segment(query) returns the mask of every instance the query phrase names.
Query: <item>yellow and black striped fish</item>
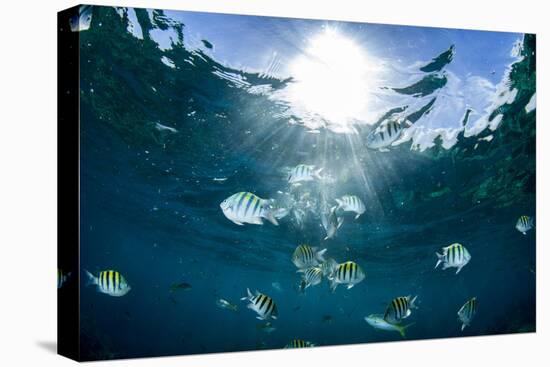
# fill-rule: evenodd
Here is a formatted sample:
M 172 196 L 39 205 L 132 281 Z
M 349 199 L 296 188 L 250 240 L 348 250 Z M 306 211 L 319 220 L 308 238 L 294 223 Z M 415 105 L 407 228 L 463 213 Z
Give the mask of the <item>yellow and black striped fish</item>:
M 243 225 L 245 223 L 263 225 L 263 219 L 268 219 L 273 225 L 278 225 L 277 217 L 281 218 L 286 213 L 283 211 L 275 211 L 270 200 L 265 200 L 250 192 L 240 192 L 230 196 L 219 205 L 222 211 L 227 218 L 238 225 Z
M 302 244 L 297 247 L 294 252 L 292 257 L 292 261 L 295 265 L 297 267 L 301 269 L 306 268 L 317 266 L 320 263 L 324 262 L 323 254 L 327 251 L 326 249 L 320 250 L 316 247 L 311 247 L 305 244 Z
M 276 305 L 272 298 L 268 296 L 257 291 L 253 295 L 247 287 L 247 296 L 240 299 L 249 301 L 247 307 L 254 311 L 258 314 L 257 319 L 262 320 L 267 320 L 270 318 L 277 319 L 278 313 Z
M 516 229 L 522 233 L 522 234 L 526 235 L 526 232 L 534 228 L 534 219 L 526 215 L 521 215 L 523 216 L 520 216 L 516 224 Z
M 287 349 L 292 348 L 306 348 L 313 347 L 316 345 L 312 343 L 311 342 L 300 339 L 293 339 L 295 340 L 291 340 L 285 347 Z
M 58 268 L 57 273 L 57 287 L 58 289 L 62 287 L 69 278 L 71 274 L 70 272 L 65 274 L 62 270 Z
M 413 299 L 410 295 L 405 297 L 401 296 L 393 299 L 388 306 L 384 315 L 384 320 L 391 323 L 398 323 L 411 315 L 411 309 L 416 308 L 415 303 L 417 297 L 416 295 Z
M 460 321 L 462 323 L 461 330 L 464 330 L 466 326 L 469 326 L 476 312 L 477 308 L 477 301 L 476 297 L 473 297 L 463 305 L 460 309 L 457 314 Z
M 107 294 L 116 297 L 120 297 L 126 295 L 131 289 L 126 280 L 118 271 L 112 270 L 105 270 L 101 271 L 97 277 L 87 271 L 86 272 L 89 279 L 89 284 L 97 285 L 99 292 Z
M 435 266 L 436 269 L 440 263 L 444 263 L 442 269 L 444 270 L 448 268 L 453 267 L 457 268 L 456 274 L 458 274 L 463 267 L 470 261 L 471 257 L 470 253 L 464 246 L 459 243 L 454 243 L 442 249 L 443 254 L 436 253 L 438 260 Z
M 366 275 L 360 266 L 356 263 L 352 261 L 347 261 L 347 262 L 339 264 L 337 268 L 334 272 L 329 279 L 331 283 L 330 287 L 333 292 L 339 284 L 343 284 L 347 285 L 347 289 L 351 288 L 356 284 L 360 282 L 364 279 Z
M 311 286 L 317 285 L 321 283 L 323 274 L 322 270 L 318 267 L 310 267 L 312 268 L 302 269 L 301 269 L 297 271 L 303 273 L 303 279 L 305 283 L 305 287 L 304 288 Z

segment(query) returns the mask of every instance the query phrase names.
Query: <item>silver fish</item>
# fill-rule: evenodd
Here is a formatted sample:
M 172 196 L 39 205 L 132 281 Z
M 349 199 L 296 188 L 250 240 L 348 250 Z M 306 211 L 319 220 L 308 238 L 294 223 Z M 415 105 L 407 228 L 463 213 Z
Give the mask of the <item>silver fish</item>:
M 443 263 L 442 269 L 444 270 L 448 268 L 453 267 L 457 268 L 456 274 L 458 274 L 465 265 L 467 265 L 471 258 L 471 256 L 469 252 L 464 246 L 459 243 L 455 243 L 443 248 L 443 254 L 436 253 L 438 260 L 435 266 L 436 269 L 439 265 L 439 264 Z
M 366 138 L 366 144 L 367 148 L 374 149 L 378 149 L 382 151 L 387 151 L 389 146 L 400 138 L 404 130 L 412 124 L 408 120 L 404 121 L 400 121 L 395 119 L 390 119 L 383 122 L 369 133 Z
M 291 169 L 287 179 L 290 184 L 296 184 L 302 182 L 312 181 L 316 179 L 322 179 L 320 174 L 323 168 L 317 168 L 313 165 L 300 164 L 295 167 Z
M 338 199 L 335 199 L 338 205 L 336 209 L 337 211 L 352 212 L 356 213 L 355 219 L 359 219 L 357 218 L 367 210 L 362 200 L 358 196 L 354 195 L 345 195 Z
M 243 225 L 245 223 L 263 225 L 263 219 L 266 219 L 275 225 L 279 225 L 277 219 L 282 217 L 287 214 L 283 211 L 277 210 L 274 208 L 272 200 L 265 200 L 249 192 L 240 192 L 230 196 L 219 205 L 222 211 L 227 218 L 238 225 Z
M 233 304 L 226 300 L 222 298 L 220 298 L 216 300 L 216 305 L 221 308 L 230 310 L 234 312 L 238 311 L 238 306 Z
M 107 270 L 99 272 L 97 277 L 85 270 L 86 275 L 88 276 L 89 282 L 88 284 L 96 285 L 99 292 L 115 297 L 120 297 L 126 295 L 131 289 L 126 280 L 118 271 L 112 270 Z
M 347 261 L 347 262 L 339 264 L 338 267 L 330 277 L 329 276 L 331 290 L 334 292 L 336 288 L 339 284 L 343 284 L 347 286 L 347 289 L 350 289 L 365 279 L 366 275 L 360 266 L 356 263 L 352 261 Z
M 389 322 L 384 319 L 383 315 L 372 314 L 364 318 L 364 319 L 368 324 L 374 328 L 382 330 L 391 331 L 395 331 L 399 332 L 402 337 L 405 338 L 405 329 L 413 325 L 413 323 L 403 326 L 398 324 L 394 324 Z
M 308 288 L 310 286 L 314 286 L 320 284 L 322 280 L 323 274 L 322 270 L 318 267 L 312 267 L 310 268 L 304 269 L 300 269 L 296 272 L 298 272 L 302 273 L 303 279 L 305 283 L 304 289 Z
M 336 234 L 337 230 L 340 228 L 343 223 L 344 219 L 342 216 L 337 216 L 337 206 L 333 206 L 328 212 L 321 215 L 321 221 L 324 228 L 326 232 L 326 237 L 323 239 L 326 240 L 333 238 Z
M 464 330 L 466 326 L 469 326 L 476 312 L 477 308 L 477 301 L 476 297 L 473 297 L 473 298 L 466 302 L 460 309 L 457 313 L 459 320 L 462 324 L 461 328 L 462 332 Z
M 93 6 L 91 5 L 80 5 L 78 9 L 78 13 L 71 17 L 69 21 L 71 30 L 73 32 L 78 32 L 88 30 L 90 26 L 92 18 Z
M 320 268 L 323 274 L 323 276 L 328 277 L 332 276 L 334 272 L 338 269 L 339 265 L 334 259 L 330 258 L 329 257 L 326 261 L 320 264 Z
M 520 216 L 516 224 L 515 228 L 520 232 L 526 236 L 526 232 L 534 228 L 534 219 L 531 217 L 525 215 L 521 215 L 523 216 Z
M 267 320 L 271 318 L 276 320 L 278 313 L 276 305 L 272 298 L 268 296 L 257 291 L 253 295 L 247 287 L 247 295 L 240 300 L 246 300 L 250 303 L 246 306 L 250 309 L 254 311 L 258 314 L 257 319 L 263 320 Z

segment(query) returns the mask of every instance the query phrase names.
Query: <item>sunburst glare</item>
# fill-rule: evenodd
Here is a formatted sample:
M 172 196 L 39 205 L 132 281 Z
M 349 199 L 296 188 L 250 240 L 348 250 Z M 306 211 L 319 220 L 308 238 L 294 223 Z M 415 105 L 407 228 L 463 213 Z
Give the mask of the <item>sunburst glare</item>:
M 372 86 L 374 63 L 365 50 L 358 45 L 350 38 L 333 28 L 327 27 L 320 33 L 310 39 L 304 52 L 295 58 L 289 65 L 290 73 L 296 81 L 289 87 L 289 97 L 295 108 L 300 109 L 309 114 L 315 114 L 324 119 L 344 132 L 349 130 L 350 126 L 355 120 L 359 119 L 369 104 L 369 90 Z

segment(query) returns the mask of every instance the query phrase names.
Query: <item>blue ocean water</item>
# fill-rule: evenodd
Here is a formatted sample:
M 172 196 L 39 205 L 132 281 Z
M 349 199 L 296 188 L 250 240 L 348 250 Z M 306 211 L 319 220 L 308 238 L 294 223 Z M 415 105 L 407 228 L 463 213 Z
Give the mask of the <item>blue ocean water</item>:
M 403 340 L 399 333 L 374 329 L 363 320 L 369 314 L 383 314 L 390 301 L 397 296 L 418 295 L 418 307 L 407 320 L 406 340 L 535 331 L 535 230 L 522 234 L 515 228 L 519 215 L 535 216 L 535 37 L 531 35 L 222 15 L 123 8 L 93 7 L 90 28 L 80 32 L 81 156 L 81 267 L 95 274 L 110 269 L 121 272 L 132 288 L 123 298 L 100 293 L 81 276 L 81 349 L 84 359 L 121 358 L 282 348 L 292 339 L 303 339 L 320 346 Z M 349 290 L 341 285 L 332 293 L 326 279 L 300 293 L 300 276 L 290 258 L 296 247 L 304 243 L 327 249 L 327 257 L 359 263 L 367 278 Z M 369 48 L 370 69 L 369 83 L 370 105 L 349 104 L 344 111 L 330 105 L 330 98 L 349 97 L 345 82 L 326 75 L 292 75 L 305 61 L 314 60 L 305 69 L 353 65 L 354 51 Z M 225 217 L 219 203 L 242 190 L 273 201 L 290 212 L 279 224 L 237 226 Z M 347 215 L 335 238 L 324 240 L 320 204 L 335 205 L 334 199 L 349 193 L 361 197 L 367 211 L 356 220 Z M 398 142 L 381 150 L 367 148 L 366 137 L 392 108 L 413 123 Z M 241 299 L 249 288 L 267 294 L 276 302 L 279 314 L 270 333 Z M 458 275 L 454 269 L 434 269 L 437 251 L 459 241 L 473 257 Z M 300 163 L 323 167 L 323 179 L 291 186 L 287 171 Z M 471 297 L 477 297 L 478 310 L 470 326 L 461 331 L 456 312 Z M 339 37 L 327 36 L 333 43 L 303 44 L 302 38 L 334 28 Z M 304 196 L 311 204 L 301 225 L 294 214 Z M 237 312 L 216 306 L 220 297 L 238 306 Z M 352 53 L 331 55 L 341 45 Z M 350 77 L 344 70 L 335 70 L 335 76 Z M 356 48 L 341 35 L 352 35 Z M 184 281 L 190 288 L 171 289 Z M 329 94 L 315 95 L 325 85 Z

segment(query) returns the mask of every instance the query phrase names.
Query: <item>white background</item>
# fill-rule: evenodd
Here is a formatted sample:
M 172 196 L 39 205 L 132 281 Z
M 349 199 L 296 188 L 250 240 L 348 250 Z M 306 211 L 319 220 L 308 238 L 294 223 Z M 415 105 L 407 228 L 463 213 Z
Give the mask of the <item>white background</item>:
M 3 2 L 0 14 L 0 94 L 0 284 L 0 366 L 33 365 L 37 366 L 68 365 L 75 363 L 55 354 L 56 326 L 56 145 L 56 12 L 77 3 L 72 1 L 57 0 L 29 2 L 8 0 Z M 369 2 L 365 0 L 356 1 L 256 0 L 192 0 L 133 1 L 114 0 L 93 2 L 97 4 L 134 6 L 327 19 L 352 20 L 369 22 L 537 33 L 537 101 L 538 175 L 537 248 L 537 334 L 359 345 L 355 346 L 318 348 L 311 350 L 241 353 L 105 362 L 105 366 L 271 366 L 291 365 L 420 366 L 471 366 L 475 365 L 510 366 L 548 364 L 550 345 L 550 322 L 549 279 L 550 273 L 548 217 L 548 171 L 549 147 L 548 108 L 544 102 L 549 100 L 549 64 L 550 11 L 543 5 L 546 1 L 502 1 L 460 0 L 450 1 L 390 0 Z

